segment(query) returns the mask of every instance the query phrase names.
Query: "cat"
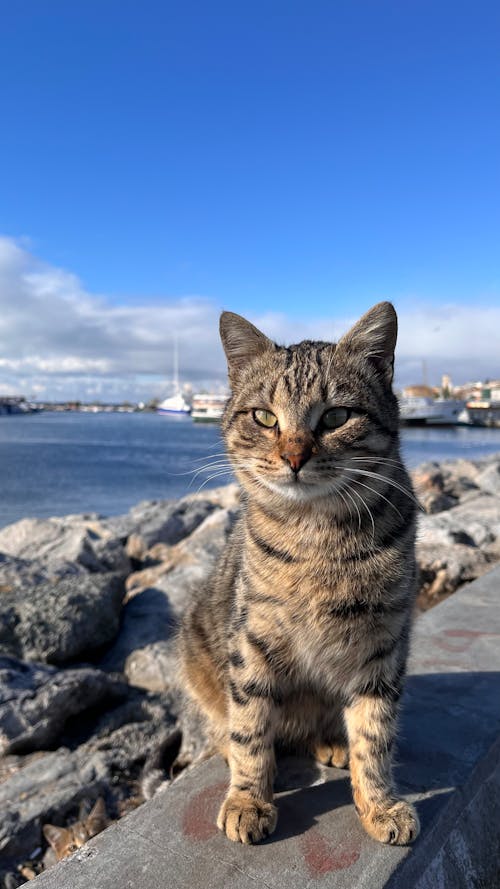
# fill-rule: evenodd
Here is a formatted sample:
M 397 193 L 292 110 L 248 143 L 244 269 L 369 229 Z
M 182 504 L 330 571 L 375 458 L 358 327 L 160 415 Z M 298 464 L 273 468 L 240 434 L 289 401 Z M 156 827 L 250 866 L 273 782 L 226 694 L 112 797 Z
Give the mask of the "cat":
M 98 798 L 94 806 L 87 815 L 81 806 L 78 821 L 66 828 L 50 824 L 43 824 L 43 834 L 50 847 L 50 856 L 45 863 L 46 867 L 74 853 L 91 838 L 106 828 L 109 823 L 103 798 Z
M 287 347 L 278 346 L 245 319 L 228 311 L 221 314 L 220 329 L 232 391 L 221 423 L 227 451 L 243 491 L 243 511 L 213 575 L 186 611 L 179 633 L 180 664 L 185 688 L 207 718 L 214 743 L 230 764 L 230 787 L 216 821 L 230 840 L 251 844 L 267 837 L 276 827 L 277 811 L 273 801 L 276 742 L 308 749 L 324 764 L 349 767 L 355 807 L 365 830 L 383 843 L 408 844 L 419 834 L 419 821 L 413 806 L 395 795 L 391 771 L 391 755 L 408 650 L 411 620 L 416 590 L 415 523 L 417 503 L 399 453 L 398 402 L 391 388 L 398 319 L 391 303 L 374 305 L 337 344 L 307 341 Z

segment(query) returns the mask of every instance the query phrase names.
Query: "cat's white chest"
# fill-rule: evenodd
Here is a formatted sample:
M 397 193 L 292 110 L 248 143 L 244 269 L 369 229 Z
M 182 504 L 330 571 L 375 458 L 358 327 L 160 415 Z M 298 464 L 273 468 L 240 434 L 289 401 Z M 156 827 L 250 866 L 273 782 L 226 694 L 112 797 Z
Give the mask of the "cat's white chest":
M 347 685 L 359 669 L 361 655 L 360 646 L 351 640 L 348 633 L 340 633 L 329 631 L 324 628 L 305 626 L 295 634 L 293 642 L 294 658 L 298 672 L 311 686 L 330 691 L 339 691 Z

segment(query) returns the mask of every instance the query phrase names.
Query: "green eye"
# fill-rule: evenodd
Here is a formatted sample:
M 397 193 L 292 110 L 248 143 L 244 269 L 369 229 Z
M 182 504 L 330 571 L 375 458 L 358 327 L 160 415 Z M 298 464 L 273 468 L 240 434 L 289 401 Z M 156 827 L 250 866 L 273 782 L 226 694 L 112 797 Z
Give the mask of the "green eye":
M 256 422 L 260 425 L 267 428 L 274 428 L 277 424 L 277 419 L 275 415 L 271 412 L 266 410 L 253 410 L 253 416 Z
M 349 409 L 342 407 L 334 407 L 326 411 L 321 418 L 321 425 L 325 428 L 329 430 L 338 428 L 345 424 L 349 418 L 351 413 Z

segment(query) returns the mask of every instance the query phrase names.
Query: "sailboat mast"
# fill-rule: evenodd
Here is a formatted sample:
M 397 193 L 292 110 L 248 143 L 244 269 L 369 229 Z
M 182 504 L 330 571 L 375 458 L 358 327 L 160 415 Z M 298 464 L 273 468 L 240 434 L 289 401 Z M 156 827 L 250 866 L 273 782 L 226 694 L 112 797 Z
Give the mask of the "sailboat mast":
M 177 394 L 180 388 L 179 381 L 178 352 L 178 338 L 176 333 L 174 340 L 174 385 L 175 393 Z

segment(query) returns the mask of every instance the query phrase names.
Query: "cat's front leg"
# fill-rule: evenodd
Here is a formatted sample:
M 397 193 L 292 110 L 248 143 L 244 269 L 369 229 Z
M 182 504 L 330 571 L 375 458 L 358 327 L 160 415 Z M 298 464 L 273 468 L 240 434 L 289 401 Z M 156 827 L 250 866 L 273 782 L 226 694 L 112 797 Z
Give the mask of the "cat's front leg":
M 419 821 L 414 807 L 409 803 L 396 797 L 394 793 L 391 769 L 391 752 L 396 730 L 397 704 L 389 688 L 383 693 L 374 687 L 374 694 L 357 695 L 345 711 L 345 719 L 349 740 L 351 780 L 355 805 L 362 824 L 370 835 L 381 842 L 400 845 L 411 843 L 419 834 Z
M 233 841 L 248 844 L 254 843 L 268 836 L 275 828 L 277 820 L 277 811 L 273 803 L 273 784 L 275 769 L 274 741 L 276 714 L 276 704 L 269 683 L 232 675 L 230 680 L 229 737 L 228 747 L 231 782 L 227 796 L 220 810 L 217 821 L 218 827 Z

